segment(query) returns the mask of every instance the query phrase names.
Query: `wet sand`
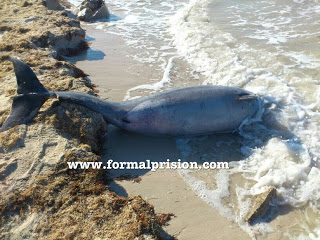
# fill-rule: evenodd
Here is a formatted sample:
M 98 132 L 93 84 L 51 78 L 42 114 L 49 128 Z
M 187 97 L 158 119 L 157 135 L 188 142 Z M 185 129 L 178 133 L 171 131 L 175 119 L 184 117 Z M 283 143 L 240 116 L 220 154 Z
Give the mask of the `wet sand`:
M 175 216 L 164 229 L 170 234 L 184 240 L 191 239 L 205 240 L 212 239 L 251 239 L 236 223 L 231 223 L 216 210 L 207 204 L 195 194 L 186 182 L 182 178 L 177 170 L 159 170 L 155 172 L 144 171 L 119 172 L 115 171 L 107 173 L 113 177 L 129 173 L 132 177 L 141 177 L 141 181 L 137 183 L 132 181 L 113 181 L 110 188 L 120 195 L 127 196 L 140 195 L 154 206 L 157 213 L 173 213 Z M 161 78 L 161 73 L 126 56 L 131 51 L 120 37 L 97 30 L 90 26 L 84 26 L 87 32 L 88 39 L 91 43 L 91 48 L 88 53 L 72 60 L 78 67 L 87 73 L 99 92 L 99 96 L 104 99 L 119 101 L 123 100 L 128 89 L 141 84 L 152 83 L 152 79 Z M 143 161 L 147 159 L 154 161 L 164 161 L 168 158 L 175 160 L 180 156 L 174 139 L 166 138 L 153 138 L 126 132 L 110 126 L 105 145 L 105 155 L 102 160 L 106 162 L 110 158 L 116 161 Z M 182 68 L 186 66 L 177 64 Z M 200 83 L 195 80 L 195 84 Z

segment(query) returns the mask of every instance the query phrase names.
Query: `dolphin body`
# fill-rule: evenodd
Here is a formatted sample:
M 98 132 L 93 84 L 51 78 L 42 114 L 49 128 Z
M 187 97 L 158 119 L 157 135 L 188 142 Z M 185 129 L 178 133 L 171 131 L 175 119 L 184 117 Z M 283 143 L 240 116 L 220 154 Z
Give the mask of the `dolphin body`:
M 0 132 L 9 129 L 16 125 L 28 123 L 35 117 L 43 103 L 49 98 L 57 98 L 61 101 L 69 102 L 81 105 L 102 114 L 105 121 L 125 130 L 146 135 L 189 136 L 193 136 L 236 131 L 245 119 L 252 118 L 257 114 L 261 105 L 261 100 L 258 96 L 254 94 L 239 88 L 222 86 L 195 86 L 175 89 L 163 92 L 150 96 L 128 101 L 118 102 L 106 101 L 87 94 L 74 92 L 53 92 L 45 89 L 29 66 L 24 62 L 18 58 L 10 58 L 14 66 L 18 86 L 17 91 L 18 95 L 14 98 L 10 114 L 1 127 Z

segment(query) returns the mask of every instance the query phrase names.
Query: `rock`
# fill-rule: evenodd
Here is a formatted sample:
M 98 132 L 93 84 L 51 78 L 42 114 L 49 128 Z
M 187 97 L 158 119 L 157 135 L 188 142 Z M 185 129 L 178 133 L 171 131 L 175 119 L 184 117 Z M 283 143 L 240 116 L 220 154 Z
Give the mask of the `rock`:
M 103 0 L 84 0 L 81 5 L 76 8 L 73 12 L 78 18 L 79 20 L 84 21 L 92 21 L 97 20 L 103 18 L 108 18 L 110 14 Z
M 269 188 L 268 190 L 262 193 L 255 196 L 252 202 L 252 206 L 251 211 L 250 211 L 245 219 L 245 221 L 251 224 L 258 218 L 263 216 L 267 211 L 269 208 L 271 200 L 276 197 L 276 189 L 274 188 Z
M 93 13 L 91 9 L 89 8 L 84 8 L 80 11 L 79 12 L 77 16 L 79 20 L 85 21 L 88 17 L 88 16 L 93 15 Z
M 61 5 L 59 0 L 46 0 L 43 2 L 46 7 L 50 10 L 63 10 L 63 7 Z
M 107 5 L 104 5 L 100 8 L 93 14 L 92 19 L 93 20 L 95 20 L 103 18 L 107 18 L 111 15 L 110 14 L 106 6 Z

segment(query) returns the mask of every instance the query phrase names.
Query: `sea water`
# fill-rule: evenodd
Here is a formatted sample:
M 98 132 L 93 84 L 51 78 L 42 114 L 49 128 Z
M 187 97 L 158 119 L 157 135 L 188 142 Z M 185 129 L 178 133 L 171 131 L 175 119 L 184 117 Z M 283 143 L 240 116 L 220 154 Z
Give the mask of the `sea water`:
M 151 90 L 157 92 L 174 85 L 172 75 L 176 61 L 186 61 L 190 65 L 189 78 L 185 79 L 187 85 L 195 77 L 194 73 L 201 74 L 200 84 L 234 86 L 246 89 L 260 95 L 264 103 L 264 107 L 254 121 L 248 121 L 235 133 L 197 138 L 181 138 L 176 140 L 177 147 L 180 151 L 184 161 L 229 161 L 230 169 L 210 171 L 180 171 L 181 175 L 197 194 L 209 204 L 219 210 L 222 215 L 237 223 L 252 238 L 278 232 L 282 238 L 299 239 L 320 239 L 320 216 L 319 212 L 320 194 L 320 87 L 320 2 L 316 0 L 279 0 L 275 1 L 251 0 L 197 0 L 183 1 L 137 0 L 131 1 L 119 0 L 106 5 L 112 14 L 111 21 L 92 23 L 98 28 L 110 33 L 122 36 L 130 47 L 136 50 L 128 56 L 154 68 L 163 74 L 158 82 L 149 82 L 128 90 L 125 100 L 137 96 L 133 93 L 139 89 Z M 277 188 L 277 198 L 273 201 L 271 210 L 263 220 L 251 226 L 243 221 L 252 203 L 252 197 L 271 187 Z

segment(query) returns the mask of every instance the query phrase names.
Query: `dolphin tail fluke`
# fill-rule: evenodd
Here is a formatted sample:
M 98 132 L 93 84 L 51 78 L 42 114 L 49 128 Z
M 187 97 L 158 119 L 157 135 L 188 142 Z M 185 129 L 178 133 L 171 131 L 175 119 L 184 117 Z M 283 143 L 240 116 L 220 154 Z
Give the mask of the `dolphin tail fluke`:
M 44 93 L 42 94 L 48 93 L 48 92 L 40 82 L 33 71 L 29 66 L 29 65 L 24 62 L 21 59 L 14 57 L 8 59 L 13 63 L 13 64 L 17 82 L 18 87 L 17 88 L 17 92 L 18 94 L 39 93 Z
M 47 99 L 47 97 L 46 96 L 36 95 L 21 95 L 14 97 L 14 98 L 10 114 L 9 115 L 3 124 L 0 128 L 0 132 L 6 131 L 7 130 L 17 125 L 28 123 L 30 121 L 37 115 L 38 111 L 43 104 Z
M 12 106 L 11 111 L 9 115 L 0 128 L 0 132 L 2 132 L 17 125 L 27 123 L 33 119 L 37 114 L 39 109 L 52 93 L 45 89 L 43 85 L 39 81 L 35 74 L 29 66 L 24 62 L 18 58 L 12 58 L 8 59 L 13 63 L 15 73 L 17 81 L 17 91 L 18 95 L 14 97 Z

